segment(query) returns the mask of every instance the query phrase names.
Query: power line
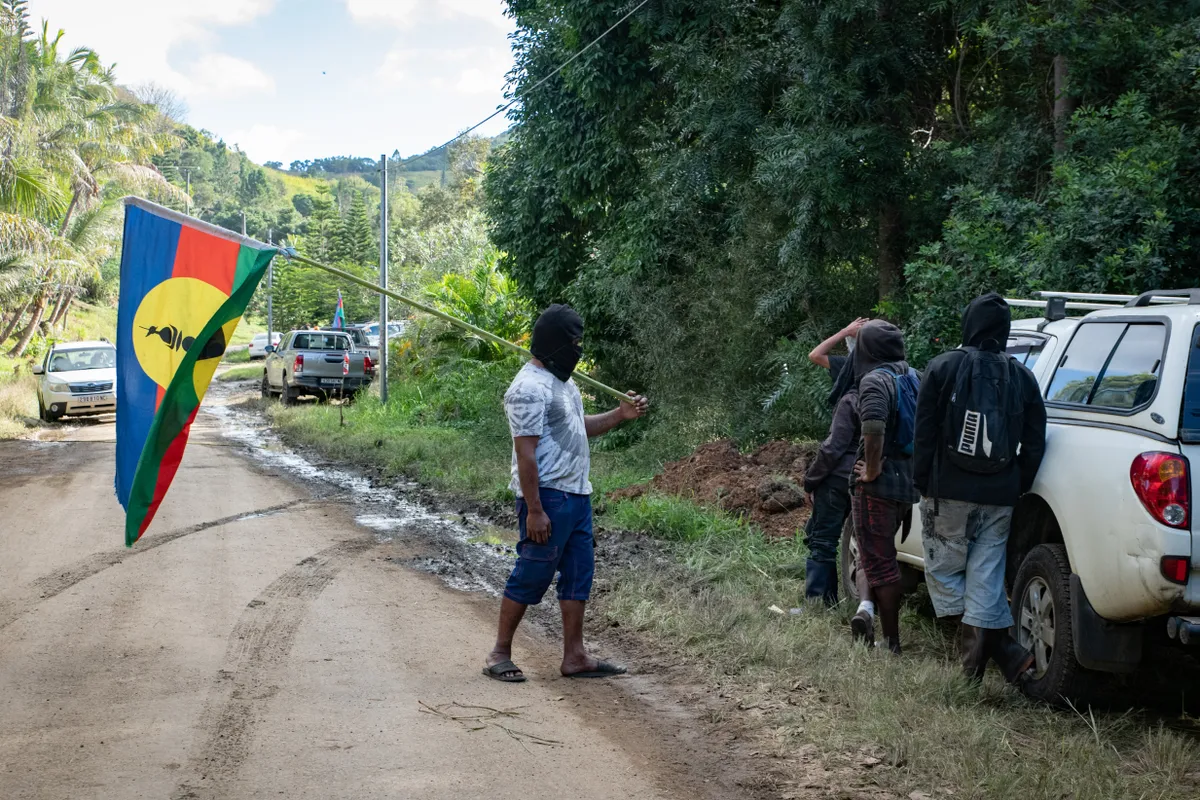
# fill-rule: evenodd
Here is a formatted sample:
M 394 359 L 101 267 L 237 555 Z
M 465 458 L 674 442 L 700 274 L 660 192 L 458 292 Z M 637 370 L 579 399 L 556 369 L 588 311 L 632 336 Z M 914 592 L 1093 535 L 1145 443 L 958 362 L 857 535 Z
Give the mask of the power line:
M 596 45 L 621 24 L 632 16 L 651 0 L 640 0 L 642 1 L 601 34 L 543 78 L 525 92 L 526 96 L 531 93 L 556 75 Z M 522 98 L 514 96 L 508 103 L 477 123 L 441 145 L 425 152 L 400 161 L 396 166 L 403 166 L 408 163 L 432 154 L 445 148 L 469 134 L 516 104 Z

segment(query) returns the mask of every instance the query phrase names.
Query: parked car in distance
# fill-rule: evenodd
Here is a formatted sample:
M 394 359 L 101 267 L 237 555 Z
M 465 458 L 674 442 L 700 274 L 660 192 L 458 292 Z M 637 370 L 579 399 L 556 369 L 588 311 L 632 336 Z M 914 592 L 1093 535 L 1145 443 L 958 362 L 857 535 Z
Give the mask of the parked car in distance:
M 380 336 L 380 326 L 377 321 L 363 324 L 361 326 L 367 335 L 369 341 L 372 346 L 378 348 Z M 405 326 L 403 321 L 396 320 L 388 323 L 388 335 L 389 339 L 401 336 L 404 332 Z
M 40 418 L 47 422 L 56 422 L 64 417 L 91 416 L 116 412 L 116 349 L 111 343 L 101 340 L 53 345 L 48 351 L 41 362 L 33 367 L 33 374 L 38 377 L 37 394 Z
M 268 334 L 264 332 L 256 334 L 249 345 L 248 350 L 250 359 L 266 358 L 266 345 L 271 344 L 278 347 L 282 339 L 282 332 L 276 331 L 271 334 L 270 341 L 268 341 Z
M 1018 641 L 1036 654 L 1035 678 L 1024 685 L 1030 695 L 1053 703 L 1076 695 L 1085 672 L 1131 673 L 1143 660 L 1146 626 L 1157 626 L 1184 646 L 1200 646 L 1200 541 L 1191 505 L 1200 488 L 1200 289 L 1149 292 L 1140 296 L 1071 295 L 1090 314 L 1067 318 L 1061 309 L 1044 319 L 1015 321 L 1006 351 L 1033 371 L 1045 398 L 1048 420 L 1045 456 L 1031 490 L 1016 504 L 1007 550 L 1007 580 Z M 898 561 L 913 579 L 924 569 L 919 509 L 907 541 L 897 536 Z M 842 539 L 843 583 L 857 603 L 851 583 L 857 566 L 857 550 L 849 523 Z
M 279 349 L 269 345 L 262 383 L 262 397 L 278 394 L 284 404 L 294 403 L 300 396 L 313 396 L 323 400 L 332 396 L 352 398 L 370 385 L 374 371 L 374 366 L 369 355 L 361 350 L 355 350 L 350 335 L 343 331 L 320 331 L 301 330 L 288 333 Z

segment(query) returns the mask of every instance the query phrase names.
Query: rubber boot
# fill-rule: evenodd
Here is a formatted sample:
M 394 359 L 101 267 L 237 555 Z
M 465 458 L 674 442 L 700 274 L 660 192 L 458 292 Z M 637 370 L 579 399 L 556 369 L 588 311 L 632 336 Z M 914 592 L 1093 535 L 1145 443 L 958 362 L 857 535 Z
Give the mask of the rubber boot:
M 1007 629 L 985 631 L 988 641 L 987 651 L 989 656 L 996 661 L 1002 672 L 1006 681 L 1012 684 L 1017 684 L 1032 670 L 1035 664 L 1035 658 L 1032 652 L 1021 646 L 1011 635 Z
M 888 647 L 894 655 L 901 655 L 901 648 L 899 630 L 899 615 L 903 592 L 903 588 L 901 582 L 896 582 L 874 588 L 878 613 L 880 618 L 883 635 Z
M 963 623 L 960 627 L 960 648 L 964 675 L 974 682 L 982 681 L 989 659 L 989 645 L 991 641 L 990 632 L 980 628 Z
M 828 608 L 836 605 L 838 597 L 837 563 L 815 561 L 809 558 L 806 562 L 805 595 L 806 599 L 821 599 Z

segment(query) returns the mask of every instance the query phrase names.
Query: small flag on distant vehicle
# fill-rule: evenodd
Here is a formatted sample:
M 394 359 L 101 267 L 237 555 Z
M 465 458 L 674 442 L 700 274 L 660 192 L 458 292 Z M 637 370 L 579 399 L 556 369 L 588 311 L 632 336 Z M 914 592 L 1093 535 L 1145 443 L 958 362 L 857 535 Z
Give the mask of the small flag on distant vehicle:
M 116 493 L 126 512 L 125 543 L 130 547 L 149 527 L 178 469 L 187 442 L 191 424 L 236 327 L 277 249 L 141 199 L 126 198 L 118 309 L 117 372 Z
M 343 300 L 341 291 L 339 289 L 338 294 L 338 299 L 335 314 L 332 323 L 332 327 L 339 330 L 345 328 L 345 318 Z

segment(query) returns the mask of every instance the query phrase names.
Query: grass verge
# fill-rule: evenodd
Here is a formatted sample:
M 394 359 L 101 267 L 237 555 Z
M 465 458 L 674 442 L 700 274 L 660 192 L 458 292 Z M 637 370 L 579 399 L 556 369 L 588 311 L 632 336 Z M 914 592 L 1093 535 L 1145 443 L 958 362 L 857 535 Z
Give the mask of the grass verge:
M 250 380 L 261 380 L 264 369 L 263 364 L 242 366 L 232 368 L 218 375 L 216 379 L 222 382 L 232 382 Z
M 1062 711 L 1028 701 L 991 674 L 980 688 L 964 681 L 955 665 L 952 642 L 920 607 L 920 597 L 907 605 L 902 623 L 907 655 L 900 659 L 852 644 L 848 634 L 849 606 L 827 610 L 801 602 L 804 547 L 797 542 L 769 542 L 742 523 L 676 498 L 648 497 L 611 504 L 606 522 L 668 538 L 676 566 L 665 570 L 659 564 L 635 567 L 617 581 L 601 607 L 603 615 L 677 650 L 708 673 L 711 681 L 731 688 L 731 708 L 758 708 L 782 758 L 806 745 L 817 745 L 828 763 L 844 773 L 841 781 L 879 786 L 897 792 L 1001 800 L 1041 798 L 1195 797 L 1200 788 L 1196 765 L 1200 750 L 1192 736 L 1151 723 L 1142 715 Z M 767 611 L 770 606 L 801 606 L 801 614 L 784 616 Z M 867 767 L 875 756 L 883 763 Z
M 759 531 L 739 520 L 675 497 L 650 496 L 600 504 L 604 526 L 642 531 L 667 543 L 671 565 L 634 562 L 595 605 L 596 612 L 658 648 L 679 653 L 732 699 L 718 712 L 755 729 L 777 760 L 778 784 L 800 788 L 784 796 L 810 797 L 924 793 L 929 796 L 990 799 L 1150 797 L 1182 800 L 1200 793 L 1199 747 L 1189 735 L 1147 721 L 1146 715 L 1062 711 L 1031 703 L 990 675 L 982 686 L 969 685 L 958 673 L 952 640 L 934 623 L 921 593 L 908 603 L 902 622 L 907 654 L 901 660 L 850 644 L 847 607 L 830 611 L 801 603 L 805 547 L 795 540 L 767 542 Z M 499 401 L 511 372 L 504 364 L 473 371 L 449 370 L 441 378 L 395 382 L 388 407 L 371 396 L 346 409 L 314 405 L 287 408 L 267 403 L 266 413 L 287 439 L 315 448 L 328 457 L 379 470 L 384 476 L 406 474 L 436 488 L 481 500 L 506 500 L 511 446 Z M 593 449 L 593 481 L 600 492 L 647 480 L 667 457 L 678 457 L 678 443 L 651 431 L 622 449 Z M 814 749 L 821 754 L 819 770 L 796 753 Z M 804 609 L 796 616 L 769 612 L 771 605 Z

